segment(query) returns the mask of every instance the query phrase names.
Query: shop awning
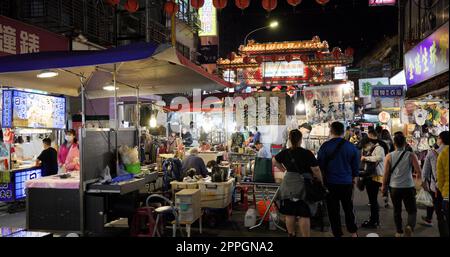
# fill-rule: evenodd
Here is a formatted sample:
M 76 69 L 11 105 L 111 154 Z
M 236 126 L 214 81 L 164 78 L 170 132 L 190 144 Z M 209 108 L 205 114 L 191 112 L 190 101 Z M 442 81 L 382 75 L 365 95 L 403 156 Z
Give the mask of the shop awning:
M 80 89 L 80 77 L 75 75 L 85 76 L 87 96 L 91 98 L 113 97 L 114 92 L 102 90 L 104 86 L 112 84 L 112 73 L 115 63 L 117 68 L 118 96 L 135 96 L 137 92 L 135 88 L 139 87 L 140 95 L 163 94 L 189 92 L 196 88 L 204 90 L 217 90 L 229 85 L 224 80 L 208 73 L 178 53 L 173 47 L 166 45 L 159 46 L 148 43 L 138 43 L 105 50 L 91 51 L 52 52 L 0 57 L 0 85 L 5 86 L 33 89 L 72 96 L 78 96 Z M 36 78 L 37 74 L 46 69 L 57 70 L 60 76 L 52 78 L 42 79 Z

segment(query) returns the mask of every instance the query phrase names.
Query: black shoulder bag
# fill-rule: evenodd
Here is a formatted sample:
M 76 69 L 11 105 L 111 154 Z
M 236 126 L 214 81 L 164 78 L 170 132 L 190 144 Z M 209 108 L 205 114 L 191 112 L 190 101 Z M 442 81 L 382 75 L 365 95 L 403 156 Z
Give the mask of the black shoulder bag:
M 295 160 L 291 154 L 290 150 L 288 150 L 288 153 L 290 157 L 292 163 L 297 171 L 298 172 L 303 175 L 305 190 L 305 201 L 311 203 L 322 201 L 327 197 L 328 191 L 326 187 L 321 183 L 317 180 L 312 177 L 314 176 L 305 176 L 298 167 L 298 166 Z
M 387 181 L 387 185 L 385 186 L 385 190 L 388 190 L 389 189 L 390 179 L 392 175 L 392 174 L 400 162 L 407 151 L 403 151 L 400 156 L 399 158 L 394 165 L 390 170 L 389 177 L 388 175 Z M 387 194 L 387 191 L 386 191 L 382 193 L 385 194 L 383 195 Z

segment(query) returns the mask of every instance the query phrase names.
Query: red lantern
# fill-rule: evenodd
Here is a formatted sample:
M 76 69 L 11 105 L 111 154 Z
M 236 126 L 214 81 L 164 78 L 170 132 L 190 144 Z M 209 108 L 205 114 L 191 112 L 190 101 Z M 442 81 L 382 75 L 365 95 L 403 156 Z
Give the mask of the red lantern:
M 305 63 L 305 62 L 309 61 L 309 59 L 307 55 L 301 55 L 300 60 Z
M 269 58 L 271 58 L 272 62 L 276 62 L 278 59 L 279 58 L 275 55 L 273 55 Z
M 235 4 L 239 9 L 243 10 L 247 8 L 248 6 L 249 8 L 250 0 L 235 0 Z
M 255 59 L 258 64 L 261 64 L 263 61 L 264 60 L 262 56 L 256 56 Z
M 204 3 L 204 0 L 191 0 L 191 5 L 194 9 L 198 9 L 202 7 L 203 7 Z
M 165 11 L 168 16 L 172 16 L 174 13 L 178 12 L 178 5 L 172 0 L 170 0 L 165 3 L 164 8 Z
M 139 7 L 139 2 L 136 0 L 127 0 L 127 1 L 124 6 L 124 7 L 127 11 L 131 13 L 136 13 L 134 12 L 138 11 Z
M 293 56 L 290 54 L 289 54 L 285 56 L 285 61 L 290 62 L 293 60 Z
M 213 0 L 213 4 L 216 9 L 220 10 L 226 7 L 227 3 L 227 0 Z
M 339 59 L 341 55 L 342 54 L 340 49 L 336 47 L 334 49 L 333 47 L 332 54 L 335 59 Z
M 243 56 L 243 63 L 245 64 L 249 64 L 251 62 L 251 58 L 249 56 L 245 56 L 244 58 Z
M 345 55 L 349 57 L 353 56 L 354 52 L 354 49 L 350 47 L 345 50 Z
M 277 7 L 277 0 L 262 0 L 262 7 L 268 12 L 272 11 L 273 10 Z
M 120 0 L 105 0 L 106 3 L 112 6 L 115 6 L 119 4 L 120 2 Z
M 288 4 L 289 4 L 294 7 L 295 7 L 300 4 L 302 0 L 287 0 Z
M 324 5 L 328 3 L 330 1 L 328 0 L 316 0 L 317 3 L 321 5 Z

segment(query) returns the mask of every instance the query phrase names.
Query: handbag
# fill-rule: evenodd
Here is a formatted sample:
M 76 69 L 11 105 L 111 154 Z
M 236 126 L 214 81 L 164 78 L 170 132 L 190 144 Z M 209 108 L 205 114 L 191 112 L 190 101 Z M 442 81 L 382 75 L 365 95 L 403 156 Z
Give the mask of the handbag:
M 377 175 L 377 170 L 378 162 L 375 162 L 363 161 L 364 165 L 365 168 L 360 173 L 360 177 L 372 177 Z M 367 156 L 371 156 L 378 145 L 375 145 Z
M 298 167 L 297 164 L 292 156 L 290 151 L 288 151 L 288 153 L 291 159 L 291 161 L 298 173 L 299 173 L 303 176 L 305 192 L 305 201 L 311 203 L 322 201 L 327 197 L 328 191 L 326 187 L 312 176 L 311 173 L 302 173 Z

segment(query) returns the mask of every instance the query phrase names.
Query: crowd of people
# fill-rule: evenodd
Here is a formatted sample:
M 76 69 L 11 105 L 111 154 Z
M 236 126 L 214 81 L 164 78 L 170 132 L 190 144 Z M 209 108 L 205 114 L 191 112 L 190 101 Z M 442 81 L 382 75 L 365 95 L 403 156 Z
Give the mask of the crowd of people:
M 300 129 L 290 130 L 288 147 L 273 158 L 274 166 L 283 171 L 287 171 L 280 189 L 280 212 L 286 216 L 286 223 L 289 236 L 295 236 L 295 220 L 299 217 L 299 229 L 302 236 L 309 236 L 310 220 L 317 210 L 317 203 L 307 201 L 305 197 L 307 187 L 306 176 L 311 176 L 325 187 L 327 191 L 325 200 L 332 232 L 335 237 L 340 237 L 344 235 L 342 230 L 340 209 L 343 209 L 347 231 L 354 237 L 358 237 L 358 230 L 353 203 L 354 186 L 367 192 L 370 208 L 370 217 L 360 225 L 368 229 L 377 229 L 380 225 L 380 209 L 377 197 L 382 194 L 387 205 L 389 195 L 393 206 L 393 217 L 396 228 L 395 237 L 409 237 L 413 235 L 417 219 L 416 190 L 421 187 L 432 196 L 434 206 L 427 209 L 427 215 L 422 218 L 425 225 L 432 226 L 432 214 L 436 213 L 440 236 L 448 238 L 448 214 L 449 166 L 449 131 L 440 132 L 436 145 L 429 152 L 422 166 L 417 157 L 408 144 L 405 135 L 401 132 L 395 132 L 392 138 L 388 130 L 378 127 L 369 129 L 368 133 L 364 135 L 350 127 L 346 129 L 341 122 L 333 122 L 330 127 L 330 139 L 322 144 L 316 156 L 305 148 L 302 142 L 302 133 Z M 403 204 L 407 214 L 407 219 L 405 227 L 402 218 Z

